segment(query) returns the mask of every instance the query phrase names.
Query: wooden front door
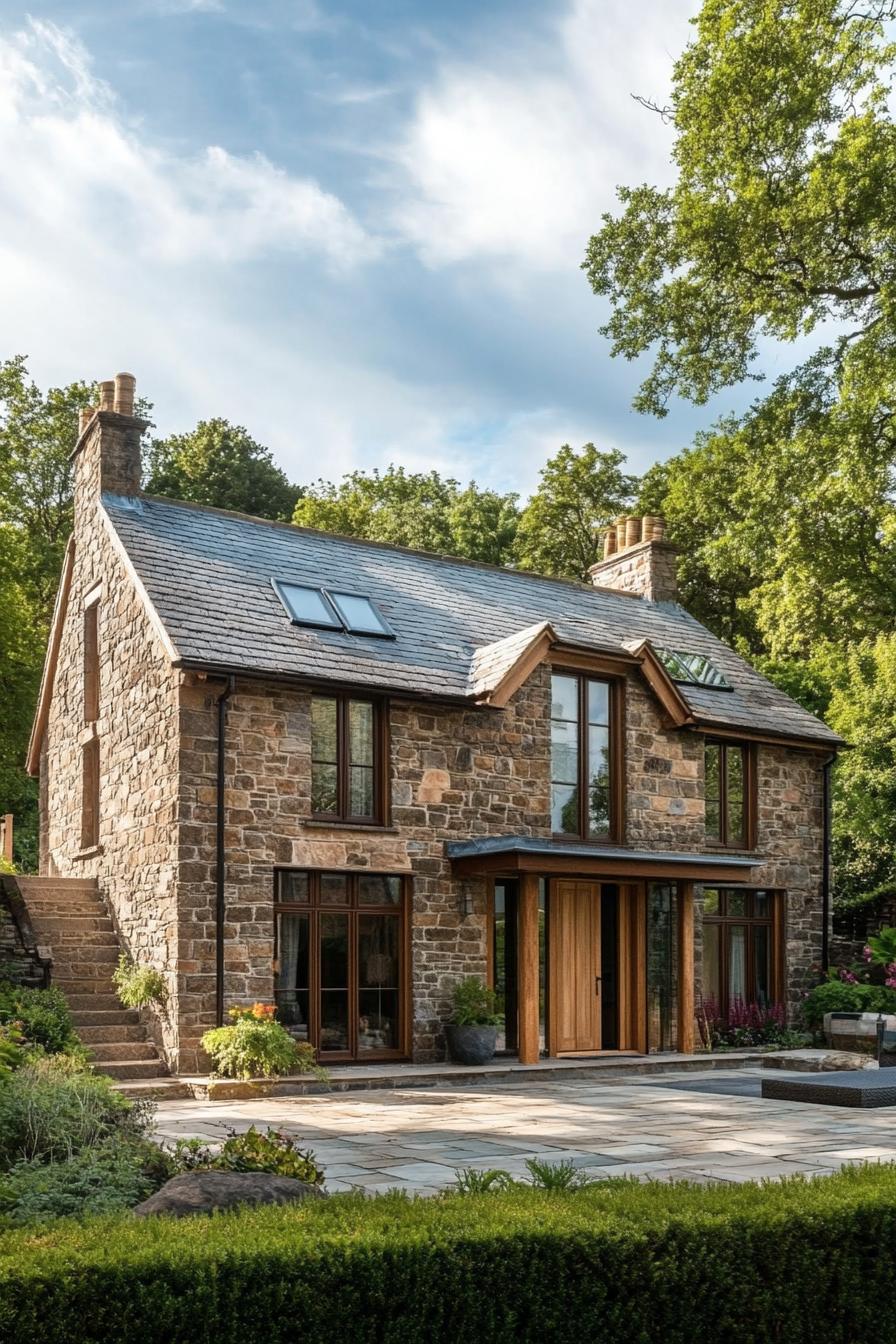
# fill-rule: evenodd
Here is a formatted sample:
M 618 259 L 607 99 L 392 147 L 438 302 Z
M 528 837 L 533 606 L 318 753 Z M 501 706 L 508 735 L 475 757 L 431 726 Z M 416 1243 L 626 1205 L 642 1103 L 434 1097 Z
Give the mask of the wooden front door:
M 551 1022 L 552 1054 L 587 1053 L 601 1050 L 601 999 L 600 995 L 601 953 L 600 885 L 593 882 L 558 880 L 553 885 L 550 904 L 550 930 L 549 934 L 551 1003 L 550 1018 Z

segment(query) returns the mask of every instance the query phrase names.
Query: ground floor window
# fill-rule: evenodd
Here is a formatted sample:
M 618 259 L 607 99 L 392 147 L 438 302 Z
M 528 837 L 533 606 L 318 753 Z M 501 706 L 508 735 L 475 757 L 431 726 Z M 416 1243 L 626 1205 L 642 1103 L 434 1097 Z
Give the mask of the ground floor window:
M 312 1041 L 323 1059 L 342 1060 L 405 1056 L 408 1052 L 407 1036 L 407 877 L 388 874 L 279 870 L 276 874 L 276 981 L 275 994 L 279 1018 L 296 1038 Z
M 706 887 L 703 891 L 703 927 L 702 990 L 704 1008 L 711 1011 L 713 1007 L 721 1020 L 727 1021 L 738 1005 L 768 1008 L 779 998 L 782 972 L 776 925 L 779 914 L 780 893 L 762 889 L 714 888 Z

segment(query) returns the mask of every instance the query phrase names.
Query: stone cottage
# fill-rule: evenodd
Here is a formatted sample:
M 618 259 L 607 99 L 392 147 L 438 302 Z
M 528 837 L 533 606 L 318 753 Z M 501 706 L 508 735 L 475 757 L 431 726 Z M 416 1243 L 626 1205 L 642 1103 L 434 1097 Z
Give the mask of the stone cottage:
M 660 518 L 624 518 L 608 533 L 587 585 L 283 525 L 143 494 L 140 487 L 142 422 L 134 416 L 134 379 L 120 374 L 84 420 L 74 452 L 75 522 L 62 577 L 30 753 L 30 769 L 41 778 L 41 874 L 96 890 L 118 946 L 167 977 L 169 1010 L 153 1024 L 157 1044 L 172 1071 L 200 1067 L 199 1037 L 236 1003 L 275 1000 L 281 1020 L 328 1063 L 440 1058 L 452 982 L 469 973 L 490 977 L 507 1007 L 502 1046 L 526 1064 L 546 1055 L 693 1050 L 700 1011 L 792 1001 L 824 951 L 827 925 L 826 780 L 840 740 L 693 619 L 676 601 L 675 554 Z

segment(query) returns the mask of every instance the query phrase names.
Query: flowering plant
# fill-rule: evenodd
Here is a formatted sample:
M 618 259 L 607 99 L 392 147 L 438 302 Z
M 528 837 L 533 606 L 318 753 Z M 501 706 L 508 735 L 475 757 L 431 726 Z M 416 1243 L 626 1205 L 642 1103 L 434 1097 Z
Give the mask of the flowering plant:
M 726 1017 L 713 995 L 704 998 L 698 1022 L 704 1045 L 710 1050 L 719 1046 L 740 1047 L 788 1043 L 785 1006 L 781 1003 L 763 1004 L 737 997 L 732 1000 Z
M 235 1078 L 270 1077 L 291 1073 L 310 1073 L 324 1081 L 328 1075 L 317 1065 L 315 1048 L 308 1042 L 295 1040 L 280 1022 L 275 1019 L 275 1006 L 257 1003 L 246 1007 L 235 1006 L 228 1011 L 232 1025 L 219 1027 L 206 1032 L 201 1039 L 202 1047 L 212 1059 L 215 1072 L 220 1076 Z
M 863 955 L 866 961 L 872 964 L 883 966 L 885 974 L 885 985 L 890 988 L 896 988 L 896 928 L 886 927 L 879 930 L 878 934 L 869 938 L 868 943 L 863 950 Z
M 257 1002 L 249 1007 L 234 1006 L 229 1009 L 229 1017 L 234 1021 L 248 1020 L 263 1021 L 274 1021 L 276 1014 L 276 1005 Z

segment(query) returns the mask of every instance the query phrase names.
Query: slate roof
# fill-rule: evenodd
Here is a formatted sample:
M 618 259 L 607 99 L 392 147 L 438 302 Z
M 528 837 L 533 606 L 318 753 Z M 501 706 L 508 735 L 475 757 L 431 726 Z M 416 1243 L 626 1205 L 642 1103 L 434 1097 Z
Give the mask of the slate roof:
M 126 499 L 104 494 L 103 505 L 183 665 L 356 685 L 422 696 L 468 698 L 475 651 L 547 620 L 561 643 L 606 652 L 622 652 L 632 640 L 706 653 L 733 684 L 731 692 L 679 687 L 700 723 L 760 731 L 835 745 L 841 740 L 827 727 L 775 687 L 676 604 L 650 602 L 581 584 L 254 519 L 199 506 L 147 496 Z M 294 626 L 271 586 L 273 578 L 368 595 L 377 603 L 398 636 L 393 640 Z

